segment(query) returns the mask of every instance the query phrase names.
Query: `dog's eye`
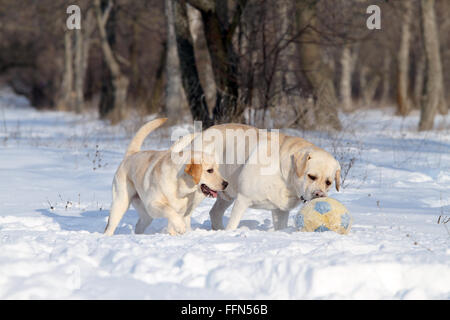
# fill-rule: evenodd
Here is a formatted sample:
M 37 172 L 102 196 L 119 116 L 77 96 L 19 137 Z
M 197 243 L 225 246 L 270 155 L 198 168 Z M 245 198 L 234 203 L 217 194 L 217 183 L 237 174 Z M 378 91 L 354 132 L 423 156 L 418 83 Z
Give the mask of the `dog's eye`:
M 212 169 L 213 168 L 207 170 L 208 173 L 212 173 L 215 171 Z
M 316 176 L 314 176 L 310 174 L 308 174 L 308 177 L 312 180 L 314 180 L 312 181 L 316 180 Z
M 328 179 L 326 182 L 327 187 L 328 186 L 332 185 L 331 184 L 331 183 Z

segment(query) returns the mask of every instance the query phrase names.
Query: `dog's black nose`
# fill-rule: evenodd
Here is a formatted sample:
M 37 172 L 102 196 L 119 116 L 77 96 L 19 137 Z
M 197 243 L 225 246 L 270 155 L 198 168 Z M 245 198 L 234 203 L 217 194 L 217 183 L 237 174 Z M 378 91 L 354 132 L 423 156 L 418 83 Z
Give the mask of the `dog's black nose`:
M 228 182 L 227 181 L 223 181 L 222 183 L 223 189 L 226 189 L 227 185 L 228 187 Z
M 318 190 L 314 192 L 313 195 L 314 198 L 325 197 L 326 197 L 326 193 L 320 190 Z

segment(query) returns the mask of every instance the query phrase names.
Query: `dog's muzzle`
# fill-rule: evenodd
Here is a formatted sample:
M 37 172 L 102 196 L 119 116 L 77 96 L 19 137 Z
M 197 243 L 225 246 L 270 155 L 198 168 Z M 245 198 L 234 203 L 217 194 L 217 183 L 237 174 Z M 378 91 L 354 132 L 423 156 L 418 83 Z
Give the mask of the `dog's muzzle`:
M 217 191 L 211 189 L 205 184 L 201 184 L 200 188 L 204 195 L 206 195 L 208 197 L 216 198 L 217 196 Z

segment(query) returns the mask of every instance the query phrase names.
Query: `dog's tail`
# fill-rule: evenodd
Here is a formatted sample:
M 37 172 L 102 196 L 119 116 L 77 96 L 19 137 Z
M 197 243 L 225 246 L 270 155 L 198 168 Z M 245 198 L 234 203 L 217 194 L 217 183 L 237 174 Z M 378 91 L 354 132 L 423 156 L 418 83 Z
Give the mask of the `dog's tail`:
M 160 118 L 151 121 L 142 126 L 138 131 L 130 143 L 126 152 L 125 156 L 128 156 L 137 152 L 139 152 L 141 147 L 144 140 L 151 132 L 159 127 L 169 119 L 165 118 Z

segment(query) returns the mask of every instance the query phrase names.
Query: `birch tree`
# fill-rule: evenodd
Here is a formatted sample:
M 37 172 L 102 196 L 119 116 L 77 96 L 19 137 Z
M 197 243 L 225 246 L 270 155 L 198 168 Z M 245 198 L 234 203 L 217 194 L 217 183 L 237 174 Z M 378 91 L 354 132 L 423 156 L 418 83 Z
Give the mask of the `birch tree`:
M 85 12 L 85 16 L 81 20 L 81 29 L 66 30 L 64 36 L 64 65 L 63 78 L 61 88 L 61 92 L 57 104 L 58 109 L 63 110 L 70 110 L 79 113 L 83 111 L 85 102 L 84 99 L 84 90 L 86 74 L 88 63 L 89 55 L 95 23 L 92 8 L 88 7 Z

